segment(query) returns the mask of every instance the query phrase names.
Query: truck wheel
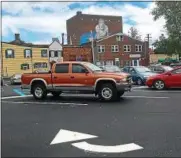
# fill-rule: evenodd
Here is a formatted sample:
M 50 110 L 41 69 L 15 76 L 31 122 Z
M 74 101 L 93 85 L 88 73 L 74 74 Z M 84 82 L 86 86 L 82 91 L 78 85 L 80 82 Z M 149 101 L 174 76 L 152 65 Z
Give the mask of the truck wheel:
M 34 98 L 39 100 L 43 99 L 47 96 L 47 92 L 45 86 L 44 86 L 40 84 L 37 84 L 33 86 L 33 94 Z
M 62 92 L 51 92 L 54 98 L 55 97 L 59 97 L 61 93 Z
M 117 91 L 115 87 L 111 84 L 107 83 L 109 84 L 103 84 L 100 89 L 98 93 L 99 99 L 102 101 L 112 101 L 117 99 Z

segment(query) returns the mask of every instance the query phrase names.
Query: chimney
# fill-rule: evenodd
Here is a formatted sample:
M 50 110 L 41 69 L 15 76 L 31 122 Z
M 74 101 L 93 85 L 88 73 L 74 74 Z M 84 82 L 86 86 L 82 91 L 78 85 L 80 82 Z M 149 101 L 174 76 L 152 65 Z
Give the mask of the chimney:
M 15 34 L 15 40 L 20 40 L 20 34 Z
M 81 11 L 77 11 L 77 15 L 81 15 L 83 13 Z
M 62 33 L 62 45 L 64 45 L 64 33 Z

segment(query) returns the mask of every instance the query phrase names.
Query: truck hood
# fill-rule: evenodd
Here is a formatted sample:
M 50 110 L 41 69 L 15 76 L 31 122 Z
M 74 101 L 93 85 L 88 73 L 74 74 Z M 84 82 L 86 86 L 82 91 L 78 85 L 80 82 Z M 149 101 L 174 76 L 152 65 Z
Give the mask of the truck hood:
M 104 75 L 102 76 L 113 77 L 125 77 L 130 76 L 130 74 L 122 72 L 118 73 L 106 72 L 96 72 L 96 75 L 102 75 L 100 76 Z

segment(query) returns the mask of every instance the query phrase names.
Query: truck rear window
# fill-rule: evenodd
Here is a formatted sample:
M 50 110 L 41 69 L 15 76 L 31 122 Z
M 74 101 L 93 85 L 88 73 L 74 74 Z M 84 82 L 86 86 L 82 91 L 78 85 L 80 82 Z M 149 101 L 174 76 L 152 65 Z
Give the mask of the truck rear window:
M 69 65 L 70 64 L 56 64 L 55 71 L 55 73 L 68 73 Z

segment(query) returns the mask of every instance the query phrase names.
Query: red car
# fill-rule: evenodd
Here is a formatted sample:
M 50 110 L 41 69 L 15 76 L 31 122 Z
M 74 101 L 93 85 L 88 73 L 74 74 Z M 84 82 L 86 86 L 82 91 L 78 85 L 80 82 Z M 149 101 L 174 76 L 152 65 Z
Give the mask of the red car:
M 181 67 L 177 67 L 179 68 L 176 68 L 170 71 L 160 74 L 149 77 L 146 82 L 146 85 L 151 88 L 152 87 L 153 87 L 158 90 L 162 90 L 166 88 L 181 88 Z

